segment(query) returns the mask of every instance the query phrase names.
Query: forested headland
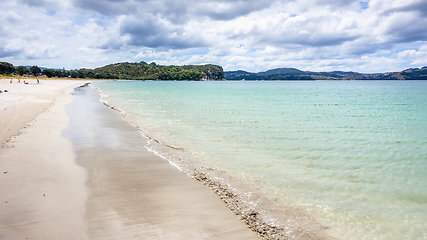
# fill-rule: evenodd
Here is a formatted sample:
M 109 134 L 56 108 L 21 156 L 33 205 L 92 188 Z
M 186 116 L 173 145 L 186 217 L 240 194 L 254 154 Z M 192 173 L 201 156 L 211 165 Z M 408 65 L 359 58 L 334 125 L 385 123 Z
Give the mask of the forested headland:
M 22 76 L 27 75 L 32 75 L 36 77 L 42 75 L 50 78 L 54 77 L 59 78 L 77 78 L 100 79 L 113 79 L 136 80 L 185 80 L 208 81 L 212 81 L 225 80 L 224 76 L 224 72 L 221 66 L 209 64 L 203 65 L 166 66 L 157 64 L 153 62 L 149 64 L 145 62 L 133 63 L 121 63 L 111 64 L 103 67 L 92 69 L 86 69 L 84 68 L 76 70 L 52 69 L 44 68 L 43 70 L 37 66 L 26 67 L 22 66 L 15 67 L 10 63 L 4 62 L 0 62 L 0 74 L 13 75 L 18 75 Z

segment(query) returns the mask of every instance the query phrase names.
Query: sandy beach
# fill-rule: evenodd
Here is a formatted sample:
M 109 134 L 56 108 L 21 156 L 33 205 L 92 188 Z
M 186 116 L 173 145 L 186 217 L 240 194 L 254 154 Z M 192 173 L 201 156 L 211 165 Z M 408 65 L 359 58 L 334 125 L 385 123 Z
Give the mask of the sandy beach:
M 16 78 L 11 85 L 8 79 L 1 79 L 0 90 L 8 90 L 0 95 L 0 138 L 2 146 L 0 152 L 0 239 L 257 239 L 256 234 L 237 218 L 213 192 L 195 180 L 183 174 L 165 160 L 147 151 L 144 146 L 146 141 L 136 129 L 121 120 L 121 116 L 100 103 L 92 93 L 75 91 L 75 102 L 71 93 L 75 87 L 83 85 L 86 81 L 43 80 L 38 85 L 34 79 L 27 85 L 16 83 Z
M 1 179 L 0 184 L 0 239 L 84 239 L 86 235 L 84 222 L 85 204 L 88 194 L 88 190 L 85 183 L 87 177 L 84 169 L 75 163 L 75 156 L 71 142 L 63 137 L 61 131 L 69 126 L 69 120 L 63 106 L 71 101 L 73 97 L 68 93 L 74 87 L 84 83 L 79 81 L 44 81 L 37 85 L 35 80 L 29 80 L 29 85 L 18 84 L 15 78 L 13 84 L 9 84 L 9 80 L 1 80 L 0 87 L 2 91 L 8 90 L 0 94 L 1 104 L 0 118 L 1 130 L 0 138 L 2 145 L 0 156 Z

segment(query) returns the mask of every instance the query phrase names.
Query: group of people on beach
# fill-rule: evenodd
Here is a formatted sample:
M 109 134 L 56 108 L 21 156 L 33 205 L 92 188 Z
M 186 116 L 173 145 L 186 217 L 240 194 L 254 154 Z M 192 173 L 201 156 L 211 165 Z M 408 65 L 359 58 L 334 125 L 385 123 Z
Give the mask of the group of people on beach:
M 29 82 L 24 80 L 23 83 L 25 84 L 29 84 Z M 17 82 L 18 84 L 22 82 L 20 80 L 19 77 Z M 37 84 L 41 83 L 40 82 L 39 79 L 35 79 L 37 80 Z M 11 80 L 10 78 L 10 84 L 14 83 L 13 82 L 12 78 Z

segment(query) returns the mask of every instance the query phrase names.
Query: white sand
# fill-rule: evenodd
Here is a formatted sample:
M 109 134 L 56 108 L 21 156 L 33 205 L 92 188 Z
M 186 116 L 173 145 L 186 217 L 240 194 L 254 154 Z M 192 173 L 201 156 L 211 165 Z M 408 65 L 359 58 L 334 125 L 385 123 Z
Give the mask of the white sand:
M 73 87 L 78 86 L 84 83 L 84 81 L 66 80 L 41 80 L 39 85 L 35 79 L 25 80 L 29 82 L 29 85 L 24 84 L 22 79 L 20 84 L 17 83 L 17 79 L 12 79 L 13 83 L 10 85 L 10 79 L 0 79 L 0 90 L 2 91 L 7 90 L 8 92 L 0 93 L 0 144 L 4 144 L 8 138 L 18 135 L 21 129 L 24 128 L 27 123 L 31 121 L 39 114 L 45 111 L 50 106 L 51 106 L 55 99 L 64 98 L 71 100 L 71 96 L 68 94 L 72 89 Z
M 10 92 L 0 93 L 0 118 L 2 147 L 0 151 L 0 239 L 86 239 L 85 212 L 85 204 L 88 194 L 88 190 L 85 183 L 87 178 L 86 171 L 75 163 L 75 155 L 73 151 L 72 143 L 63 137 L 61 131 L 68 127 L 69 121 L 64 105 L 71 101 L 72 97 L 69 93 L 74 87 L 83 84 L 78 81 L 43 81 L 39 85 L 10 84 L 8 80 L 1 80 L 0 85 L 1 90 L 6 89 Z M 6 143 L 8 138 L 19 133 L 22 132 L 17 136 L 13 137 Z

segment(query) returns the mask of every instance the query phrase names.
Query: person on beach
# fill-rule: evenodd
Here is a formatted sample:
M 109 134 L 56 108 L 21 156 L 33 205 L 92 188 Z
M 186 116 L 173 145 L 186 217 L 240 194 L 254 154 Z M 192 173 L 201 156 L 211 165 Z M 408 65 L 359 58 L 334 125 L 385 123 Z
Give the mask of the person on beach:
M 20 79 L 18 77 L 18 83 L 17 81 L 18 85 L 20 83 Z
M 12 78 L 10 81 L 10 84 L 12 84 Z

